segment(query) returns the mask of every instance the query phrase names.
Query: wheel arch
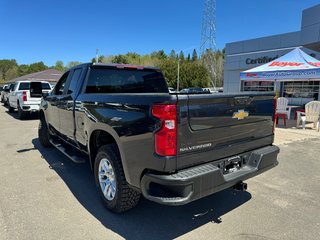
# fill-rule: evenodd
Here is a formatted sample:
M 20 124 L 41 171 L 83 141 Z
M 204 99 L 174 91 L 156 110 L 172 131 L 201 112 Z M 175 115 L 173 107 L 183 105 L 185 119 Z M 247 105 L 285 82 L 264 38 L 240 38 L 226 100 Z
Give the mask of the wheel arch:
M 98 128 L 93 130 L 89 136 L 88 146 L 88 150 L 90 162 L 90 166 L 93 171 L 94 168 L 95 158 L 98 151 L 101 146 L 108 144 L 115 144 L 116 147 L 119 152 L 121 158 L 121 162 L 124 172 L 125 177 L 127 182 L 130 184 L 130 180 L 128 168 L 125 160 L 125 156 L 119 137 L 116 133 L 111 133 L 111 131 L 107 131 L 107 130 L 102 128 Z

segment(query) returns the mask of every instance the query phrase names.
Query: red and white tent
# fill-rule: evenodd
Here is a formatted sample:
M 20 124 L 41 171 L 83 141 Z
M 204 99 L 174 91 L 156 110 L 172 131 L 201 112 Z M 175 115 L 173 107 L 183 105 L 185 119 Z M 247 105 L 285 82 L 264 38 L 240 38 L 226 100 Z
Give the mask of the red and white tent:
M 320 79 L 320 61 L 310 56 L 304 52 L 300 48 L 296 48 L 288 53 L 270 62 L 252 69 L 245 71 L 240 73 L 240 79 L 246 81 L 250 80 L 259 81 L 272 81 L 279 80 L 283 81 L 287 80 L 308 79 Z

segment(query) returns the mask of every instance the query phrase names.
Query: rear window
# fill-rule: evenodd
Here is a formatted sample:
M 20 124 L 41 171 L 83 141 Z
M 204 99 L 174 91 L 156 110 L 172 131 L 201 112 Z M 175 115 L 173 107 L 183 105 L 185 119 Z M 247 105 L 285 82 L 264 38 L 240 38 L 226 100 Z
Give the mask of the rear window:
M 49 84 L 50 83 L 42 83 L 42 89 L 45 90 L 51 90 L 51 88 Z
M 19 89 L 20 90 L 29 90 L 30 88 L 30 82 L 22 82 L 21 84 L 20 82 Z
M 30 90 L 30 82 L 22 82 L 21 84 L 20 82 L 19 89 L 20 90 Z M 51 90 L 49 83 L 42 83 L 42 89 L 45 90 Z
M 149 70 L 123 69 L 98 68 L 96 69 L 91 69 L 86 89 L 86 93 L 168 93 L 168 89 L 164 77 L 160 72 Z

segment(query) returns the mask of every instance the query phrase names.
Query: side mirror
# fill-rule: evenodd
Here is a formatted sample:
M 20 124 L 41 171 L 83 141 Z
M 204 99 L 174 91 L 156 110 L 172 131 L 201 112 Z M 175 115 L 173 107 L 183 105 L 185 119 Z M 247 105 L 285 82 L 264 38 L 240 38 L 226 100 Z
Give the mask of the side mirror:
M 45 98 L 50 95 L 49 94 L 48 92 L 43 92 L 42 95 L 43 98 Z
M 10 89 L 4 89 L 4 92 L 10 92 Z

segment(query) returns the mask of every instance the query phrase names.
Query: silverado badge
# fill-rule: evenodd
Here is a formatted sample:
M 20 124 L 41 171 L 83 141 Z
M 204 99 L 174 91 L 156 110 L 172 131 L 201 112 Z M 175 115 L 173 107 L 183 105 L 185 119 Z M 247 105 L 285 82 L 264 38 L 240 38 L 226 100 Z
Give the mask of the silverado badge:
M 245 118 L 249 116 L 249 112 L 242 110 L 238 110 L 238 112 L 234 112 L 232 118 L 237 118 L 239 120 L 243 120 Z

